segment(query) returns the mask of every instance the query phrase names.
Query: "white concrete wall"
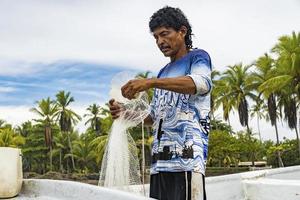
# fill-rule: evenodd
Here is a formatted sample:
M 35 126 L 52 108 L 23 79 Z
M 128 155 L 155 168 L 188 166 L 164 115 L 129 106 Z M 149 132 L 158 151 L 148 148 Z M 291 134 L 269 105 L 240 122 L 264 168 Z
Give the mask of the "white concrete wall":
M 296 167 L 291 167 L 276 169 L 256 171 L 223 176 L 211 177 L 206 178 L 206 185 L 207 199 L 210 200 L 300 200 L 300 166 L 294 166 Z M 21 196 L 31 196 L 35 197 L 44 196 L 54 197 L 56 199 L 82 199 L 86 200 L 93 199 L 109 200 L 118 199 L 125 200 L 148 199 L 142 196 L 137 196 L 137 194 L 124 192 L 75 182 L 67 181 L 28 179 L 30 180 L 24 180 Z M 146 193 L 149 194 L 149 185 L 145 185 Z
M 294 166 L 292 167 L 280 168 L 272 170 L 267 171 L 266 176 L 266 177 L 271 178 L 277 179 L 292 180 L 300 180 L 300 166 Z
M 28 179 L 23 181 L 23 185 L 21 193 L 18 198 L 23 199 L 44 199 L 45 197 L 50 198 L 56 199 L 71 200 L 103 200 L 134 200 L 149 199 L 142 196 L 138 196 L 138 194 L 132 194 L 125 192 L 110 189 L 91 185 L 87 184 L 69 181 L 64 181 L 41 179 Z
M 227 175 L 223 176 L 211 177 L 206 178 L 206 189 L 207 199 L 210 200 L 239 200 L 244 199 L 244 198 L 243 188 L 241 183 L 242 182 L 242 178 L 240 174 L 236 174 L 232 175 Z
M 262 178 L 264 179 L 254 180 L 247 180 L 243 182 L 244 187 L 247 200 L 300 200 L 300 181 L 298 180 L 288 180 L 270 179 Z
M 208 200 L 252 200 L 300 200 L 300 166 L 294 166 L 292 167 L 281 168 L 241 173 L 232 175 L 228 175 L 215 177 L 210 177 L 206 178 L 206 188 Z

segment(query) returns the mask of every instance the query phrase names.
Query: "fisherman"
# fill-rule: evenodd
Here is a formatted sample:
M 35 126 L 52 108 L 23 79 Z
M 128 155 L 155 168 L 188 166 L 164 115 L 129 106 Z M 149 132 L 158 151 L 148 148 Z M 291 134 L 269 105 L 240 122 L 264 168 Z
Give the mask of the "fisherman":
M 152 149 L 152 162 L 150 171 L 151 175 L 150 182 L 150 197 L 163 200 L 206 199 L 205 186 L 205 168 L 208 150 L 208 136 L 210 129 L 210 93 L 212 88 L 211 77 L 211 60 L 209 54 L 205 51 L 201 49 L 194 49 L 192 45 L 192 28 L 183 12 L 177 8 L 167 6 L 154 13 L 150 19 L 149 26 L 158 47 L 165 57 L 170 57 L 170 62 L 161 69 L 156 78 L 142 79 L 137 79 L 131 80 L 122 87 L 122 95 L 129 99 L 133 99 L 137 93 L 154 87 L 154 95 L 151 104 L 151 113 L 145 120 L 145 124 L 152 124 L 154 139 Z M 121 105 L 113 99 L 109 103 L 111 113 L 114 120 L 120 116 Z

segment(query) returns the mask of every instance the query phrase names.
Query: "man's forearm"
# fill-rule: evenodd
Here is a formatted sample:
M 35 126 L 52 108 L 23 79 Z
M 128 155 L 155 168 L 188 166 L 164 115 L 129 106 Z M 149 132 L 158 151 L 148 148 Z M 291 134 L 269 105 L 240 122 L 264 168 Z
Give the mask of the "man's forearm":
M 187 76 L 180 76 L 182 77 L 170 78 L 158 78 L 160 79 L 155 78 L 149 79 L 149 83 L 151 88 L 156 88 L 168 90 L 179 93 L 188 94 L 195 94 L 196 92 L 196 87 L 194 82 L 191 77 Z

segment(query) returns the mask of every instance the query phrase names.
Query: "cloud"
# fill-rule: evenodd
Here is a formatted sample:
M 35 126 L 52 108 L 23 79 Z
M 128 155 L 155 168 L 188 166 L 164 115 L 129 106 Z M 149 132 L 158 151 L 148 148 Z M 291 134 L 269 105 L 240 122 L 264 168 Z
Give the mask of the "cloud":
M 25 61 L 20 61 L 19 59 L 13 60 L 15 59 L 9 59 L 2 57 L 1 52 L 1 46 L 0 49 L 0 76 L 17 76 L 22 75 L 24 76 L 36 73 L 44 69 L 37 63 L 33 64 Z M 0 38 L 1 38 L 1 34 L 0 33 Z
M 112 77 L 124 69 L 118 67 L 101 65 L 95 63 L 68 61 L 60 61 L 49 64 L 44 64 L 40 63 L 39 66 L 42 70 L 32 74 L 22 75 L 16 75 L 11 76 L 5 75 L 0 76 L 0 105 L 15 105 L 34 104 L 34 102 L 43 98 L 52 97 L 50 98 L 55 99 L 55 95 L 62 90 L 69 92 L 74 96 L 75 100 L 83 104 L 95 102 L 101 102 L 108 101 L 108 94 Z M 135 74 L 140 71 L 132 70 Z M 33 63 L 32 66 L 37 65 L 37 63 Z
M 4 87 L 0 86 L 0 93 L 9 93 L 15 91 L 16 89 L 12 87 Z
M 30 120 L 34 118 L 35 116 L 34 114 L 29 111 L 29 110 L 32 106 L 23 105 L 21 106 L 0 106 L 0 119 L 4 119 L 7 123 L 13 124 L 14 126 L 19 125 L 28 120 Z
M 172 1 L 166 0 L 153 3 L 152 1 L 76 1 L 71 4 L 66 1 L 12 1 L 0 1 L 0 24 L 1 28 L 0 37 L 0 57 L 27 63 L 34 62 L 43 62 L 50 63 L 59 60 L 73 60 L 103 64 L 117 65 L 122 67 L 158 71 L 169 59 L 164 58 L 157 48 L 148 28 L 148 21 L 153 12 L 166 5 L 180 7 L 185 13 L 191 22 L 195 36 L 194 41 L 194 46 L 206 49 L 211 55 L 215 68 L 221 71 L 226 66 L 241 62 L 248 64 L 271 48 L 276 42 L 279 36 L 283 34 L 290 34 L 293 30 L 297 30 L 300 23 L 300 3 L 296 0 L 289 0 L 283 1 L 279 0 L 241 1 L 236 0 L 220 1 L 215 0 L 207 1 L 192 0 L 187 3 L 182 1 Z M 17 68 L 12 68 L 4 64 L 0 69 L 7 74 L 18 73 L 22 71 L 36 72 L 34 68 L 24 66 Z

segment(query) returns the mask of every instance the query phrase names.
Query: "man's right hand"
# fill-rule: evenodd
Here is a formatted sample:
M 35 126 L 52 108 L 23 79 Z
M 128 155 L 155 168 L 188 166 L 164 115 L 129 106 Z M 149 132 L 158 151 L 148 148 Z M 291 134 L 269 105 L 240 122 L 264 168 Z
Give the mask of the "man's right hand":
M 111 99 L 109 102 L 109 106 L 110 112 L 111 114 L 113 119 L 117 119 L 119 117 L 122 110 L 122 106 L 121 108 L 120 102 L 119 104 L 116 100 L 115 102 L 115 99 Z

